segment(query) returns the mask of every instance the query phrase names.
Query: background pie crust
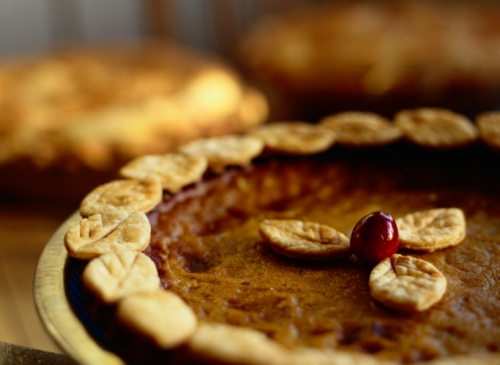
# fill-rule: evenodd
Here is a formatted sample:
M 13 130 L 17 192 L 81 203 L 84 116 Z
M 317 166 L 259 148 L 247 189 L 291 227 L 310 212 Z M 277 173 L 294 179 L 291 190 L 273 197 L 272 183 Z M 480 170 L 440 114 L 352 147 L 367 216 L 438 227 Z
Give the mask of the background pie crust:
M 168 152 L 193 139 L 242 131 L 267 120 L 268 104 L 263 94 L 245 83 L 234 69 L 217 58 L 164 41 L 144 41 L 140 43 L 65 46 L 46 54 L 33 55 L 0 63 L 0 172 L 2 176 L 0 190 L 21 195 L 56 198 L 81 197 L 93 187 L 110 179 L 124 163 L 139 155 Z M 33 189 L 32 179 L 37 179 L 37 187 Z M 69 181 L 72 189 L 64 189 Z
M 423 105 L 449 108 L 469 115 L 498 105 L 500 73 L 497 66 L 500 61 L 500 30 L 497 26 L 500 10 L 493 1 L 457 1 L 450 3 L 430 0 L 404 1 L 393 0 L 371 1 L 354 1 L 318 2 L 270 16 L 254 25 L 240 43 L 241 62 L 272 99 L 272 118 L 319 118 L 325 114 L 352 109 L 374 111 L 390 117 L 397 109 L 412 108 Z

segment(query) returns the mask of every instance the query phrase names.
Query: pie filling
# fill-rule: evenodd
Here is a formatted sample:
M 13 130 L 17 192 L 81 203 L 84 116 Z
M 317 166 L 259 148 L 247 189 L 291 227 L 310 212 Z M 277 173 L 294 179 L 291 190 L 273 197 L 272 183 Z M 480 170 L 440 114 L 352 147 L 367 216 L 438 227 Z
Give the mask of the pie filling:
M 163 201 L 149 216 L 152 226 L 152 239 L 146 253 L 156 262 L 164 288 L 176 293 L 189 304 L 201 320 L 255 328 L 287 347 L 301 346 L 350 350 L 374 354 L 378 358 L 407 362 L 459 354 L 499 351 L 500 347 L 500 291 L 496 289 L 500 276 L 500 194 L 500 165 L 498 156 L 480 146 L 451 151 L 429 151 L 399 144 L 374 150 L 350 150 L 338 148 L 317 156 L 297 158 L 277 157 L 259 159 L 247 169 L 229 169 L 220 176 L 207 178 L 175 195 L 166 195 Z M 442 300 L 427 311 L 409 314 L 382 306 L 371 298 L 368 283 L 371 267 L 360 262 L 352 255 L 324 262 L 287 258 L 272 251 L 262 240 L 258 232 L 259 222 L 269 218 L 290 218 L 326 224 L 348 235 L 358 220 L 371 211 L 385 211 L 396 218 L 420 210 L 439 207 L 457 207 L 463 209 L 467 220 L 467 237 L 459 246 L 430 253 L 400 252 L 427 260 L 438 268 L 448 280 L 447 290 Z

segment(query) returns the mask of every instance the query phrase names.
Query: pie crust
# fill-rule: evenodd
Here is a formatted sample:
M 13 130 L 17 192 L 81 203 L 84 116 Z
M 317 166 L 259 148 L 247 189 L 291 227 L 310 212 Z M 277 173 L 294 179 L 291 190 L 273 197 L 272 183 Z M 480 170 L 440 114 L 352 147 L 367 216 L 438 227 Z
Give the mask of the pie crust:
M 169 152 L 193 139 L 239 132 L 265 121 L 268 114 L 268 104 L 263 94 L 243 81 L 235 70 L 217 58 L 168 42 L 152 40 L 134 43 L 65 46 L 44 54 L 37 54 L 4 61 L 0 66 L 0 170 L 3 177 L 0 188 L 10 193 L 55 198 L 67 198 L 66 193 L 79 199 L 95 186 L 110 180 L 124 163 L 139 155 Z M 36 191 L 31 187 L 34 177 L 39 182 Z M 74 189 L 63 189 L 69 180 Z
M 153 312 L 159 316 L 156 306 L 156 302 L 151 303 L 147 302 L 143 307 L 155 309 L 136 312 L 133 305 L 130 309 L 121 311 L 118 317 L 123 316 L 128 317 L 121 320 L 123 326 L 136 333 L 140 333 L 161 347 L 161 343 L 169 343 L 162 348 L 170 350 L 172 342 L 181 354 L 187 353 L 190 360 L 206 361 L 211 359 L 214 363 L 249 364 L 385 364 L 399 363 L 389 360 L 381 360 L 366 353 L 308 347 L 291 348 L 283 346 L 255 329 L 233 326 L 228 324 L 208 322 L 198 319 L 194 325 L 192 319 L 186 320 L 186 329 L 182 323 L 176 323 L 177 328 L 171 328 L 172 339 L 164 327 L 158 326 L 153 318 L 147 318 L 147 313 Z M 493 349 L 491 353 L 455 355 L 450 357 L 437 358 L 424 364 L 488 364 L 500 361 L 500 354 Z M 122 211 L 123 199 L 107 198 L 96 208 L 104 213 Z M 154 290 L 148 289 L 141 294 L 129 294 L 129 302 L 135 302 L 134 295 L 141 296 L 138 300 L 144 297 L 155 298 L 160 288 Z M 134 203 L 137 199 L 133 190 L 127 196 L 120 187 L 118 197 L 128 196 L 125 201 Z M 99 214 L 98 211 L 82 211 L 82 221 L 90 219 L 89 214 Z M 268 149 L 264 148 L 261 157 L 269 153 L 274 155 L 278 153 L 272 148 Z M 103 251 L 98 250 L 84 258 L 88 259 L 92 256 L 98 259 Z M 150 210 L 150 208 L 140 208 L 124 210 L 129 213 L 137 211 L 142 212 Z M 181 305 L 180 312 L 186 315 L 190 310 Z M 165 196 L 169 198 L 175 197 L 175 193 L 164 191 Z M 412 140 L 403 129 L 401 138 Z M 71 228 L 66 237 L 66 244 L 73 234 Z M 174 357 L 174 361 L 182 363 L 183 357 Z M 206 178 L 212 177 L 215 172 L 207 171 Z M 179 341 L 179 332 L 188 334 Z M 301 155 L 304 151 L 300 146 L 296 154 Z M 119 299 L 117 305 L 119 309 L 124 299 Z M 113 242 L 114 247 L 120 246 L 120 242 Z M 291 122 L 289 127 L 293 130 L 295 122 Z M 144 248 L 138 247 L 135 251 L 140 252 Z M 93 197 L 96 192 L 91 192 L 88 196 Z M 318 124 L 318 128 L 323 130 L 324 126 Z M 431 151 L 431 153 L 439 153 L 443 151 Z M 100 191 L 103 187 L 98 187 L 95 191 Z M 108 194 L 114 194 L 112 188 Z M 364 152 L 360 149 L 353 152 Z M 419 265 L 427 266 L 419 261 Z M 440 288 L 444 288 L 440 280 Z M 130 316 L 138 317 L 131 320 Z M 476 128 L 471 123 L 470 128 Z M 246 167 L 246 161 L 241 164 Z M 175 306 L 180 305 L 176 300 Z M 336 143 L 332 141 L 331 147 Z M 457 148 L 463 144 L 458 143 Z M 192 332 L 193 326 L 197 328 Z M 372 142 L 367 142 L 370 147 Z M 290 155 L 290 150 L 285 152 Z M 287 125 L 282 122 L 281 126 Z M 141 323 L 136 325 L 130 323 Z
M 273 99 L 273 118 L 318 118 L 327 113 L 349 109 L 374 111 L 391 117 L 396 110 L 424 105 L 449 108 L 470 115 L 497 106 L 500 75 L 497 65 L 500 60 L 500 32 L 497 24 L 500 13 L 498 6 L 490 1 L 461 1 L 450 4 L 437 1 L 416 0 L 402 1 L 395 0 L 365 1 L 344 1 L 311 3 L 269 16 L 256 24 L 241 41 L 241 62 Z

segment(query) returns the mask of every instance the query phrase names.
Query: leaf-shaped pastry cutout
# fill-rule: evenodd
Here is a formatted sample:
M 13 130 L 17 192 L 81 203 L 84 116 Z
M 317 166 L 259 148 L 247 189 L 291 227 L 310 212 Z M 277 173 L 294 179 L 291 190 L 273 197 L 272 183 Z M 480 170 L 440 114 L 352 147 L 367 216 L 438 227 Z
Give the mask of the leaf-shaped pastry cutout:
M 247 135 L 229 135 L 227 136 L 215 137 L 193 141 L 181 147 L 179 151 L 188 155 L 195 156 L 202 156 L 207 158 L 210 169 L 216 172 L 222 172 L 228 166 L 245 166 L 252 162 L 250 161 L 261 153 L 264 145 L 261 139 Z
M 126 296 L 139 292 L 159 290 L 160 285 L 160 281 L 156 267 L 153 261 L 147 256 L 140 252 L 128 251 L 119 251 L 102 255 L 89 262 L 82 275 L 82 279 L 85 286 L 107 304 L 111 304 Z
M 491 147 L 496 149 L 500 149 L 500 112 L 496 111 L 486 112 L 481 114 L 476 117 L 476 123 L 478 127 L 481 138 Z
M 348 238 L 340 232 L 328 226 L 313 222 L 305 222 L 300 220 L 288 219 L 281 220 L 275 219 L 262 221 L 259 227 L 259 231 L 262 237 L 270 246 L 277 253 L 290 257 L 297 257 L 306 259 L 325 260 L 331 259 L 345 254 L 350 252 L 350 243 Z
M 217 359 L 216 363 L 233 364 L 250 364 L 259 365 L 276 364 L 290 364 L 289 354 L 284 347 L 261 332 L 247 327 L 235 326 L 219 323 L 213 323 L 201 322 L 195 334 L 187 343 L 188 348 L 195 353 L 201 354 L 208 359 Z
M 145 213 L 141 212 L 134 212 L 130 214 L 119 212 L 120 213 L 97 214 L 81 220 L 73 225 L 67 232 L 64 239 L 66 248 L 71 256 L 80 259 L 91 259 L 103 254 L 111 252 L 116 252 L 125 249 L 139 252 L 144 250 L 149 243 L 151 231 L 151 226 Z
M 138 211 L 147 212 L 153 209 L 162 199 L 162 189 L 160 179 L 156 176 L 143 180 L 127 179 L 117 180 L 98 186 L 83 199 L 80 206 L 80 214 L 85 217 L 95 214 L 118 212 L 129 212 Z
M 396 141 L 402 137 L 402 133 L 401 129 L 386 118 L 374 113 L 368 112 L 361 112 L 350 111 L 339 113 L 325 117 L 319 123 L 335 132 L 336 142 L 343 145 L 352 146 L 375 146 L 387 144 Z
M 173 293 L 163 290 L 159 290 L 151 292 L 143 292 L 134 294 L 126 297 L 118 302 L 116 312 L 116 317 L 118 321 L 131 330 L 148 338 L 158 346 L 163 349 L 168 349 L 173 348 L 187 341 L 195 332 L 197 328 L 197 318 L 192 310 L 180 297 Z
M 472 142 L 476 140 L 478 136 L 478 130 L 470 120 L 466 117 L 446 109 L 432 108 L 420 108 L 411 110 L 404 110 L 395 115 L 395 123 L 403 132 L 408 139 L 413 142 L 420 145 L 430 147 L 444 147 L 448 148 L 461 146 Z
M 424 311 L 440 301 L 446 291 L 447 281 L 441 272 L 433 265 L 427 261 L 409 256 L 404 256 L 399 254 L 395 254 L 390 257 L 385 259 L 372 269 L 369 280 L 370 291 L 373 298 L 386 306 L 396 309 L 406 311 Z
M 127 178 L 131 178 L 140 180 L 149 178 L 155 175 L 160 178 L 163 189 L 174 193 L 186 186 L 192 183 L 200 181 L 207 168 L 208 163 L 206 158 L 202 156 L 192 156 L 180 153 L 171 153 L 160 155 L 147 155 L 135 158 L 120 169 L 120 175 Z
M 438 208 L 412 213 L 395 220 L 399 230 L 400 248 L 429 252 L 460 244 L 464 239 L 466 235 L 466 222 L 464 214 L 462 210 L 458 208 Z
M 260 126 L 247 132 L 262 139 L 267 147 L 274 151 L 291 154 L 300 154 L 304 155 L 318 153 L 328 149 L 335 142 L 335 135 L 333 131 L 320 125 L 299 121 L 291 121 L 289 122 L 276 122 Z

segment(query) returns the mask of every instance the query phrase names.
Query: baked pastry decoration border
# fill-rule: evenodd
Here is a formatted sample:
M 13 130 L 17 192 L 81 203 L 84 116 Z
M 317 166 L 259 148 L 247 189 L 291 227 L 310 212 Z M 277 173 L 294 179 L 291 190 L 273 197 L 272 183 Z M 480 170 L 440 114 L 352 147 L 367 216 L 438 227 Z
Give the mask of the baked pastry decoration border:
M 83 284 L 101 301 L 115 306 L 115 317 L 120 323 L 147 338 L 161 349 L 169 350 L 181 345 L 196 354 L 225 363 L 268 364 L 301 364 L 305 363 L 338 364 L 378 364 L 383 363 L 366 354 L 326 349 L 321 350 L 308 348 L 287 349 L 256 330 L 224 324 L 216 324 L 199 321 L 191 308 L 175 294 L 160 288 L 158 274 L 151 259 L 141 253 L 149 243 L 151 227 L 146 214 L 158 205 L 165 194 L 174 194 L 186 186 L 202 180 L 205 172 L 220 173 L 228 166 L 247 166 L 255 157 L 265 154 L 282 154 L 303 155 L 320 153 L 335 144 L 360 147 L 371 147 L 393 143 L 404 138 L 417 145 L 438 149 L 458 147 L 480 141 L 495 149 L 500 149 L 500 112 L 490 112 L 478 115 L 475 124 L 465 117 L 445 109 L 421 108 L 401 111 L 395 115 L 394 121 L 367 112 L 346 112 L 326 117 L 316 124 L 298 121 L 269 123 L 255 128 L 243 134 L 209 138 L 192 142 L 171 153 L 138 157 L 119 170 L 123 178 L 97 187 L 84 198 L 80 207 L 81 220 L 73 225 L 66 233 L 64 242 L 69 255 L 78 259 L 90 261 L 82 276 Z M 500 360 L 498 353 L 479 357 L 466 355 L 427 362 L 431 364 L 446 364 L 455 361 L 466 361 L 471 364 Z

